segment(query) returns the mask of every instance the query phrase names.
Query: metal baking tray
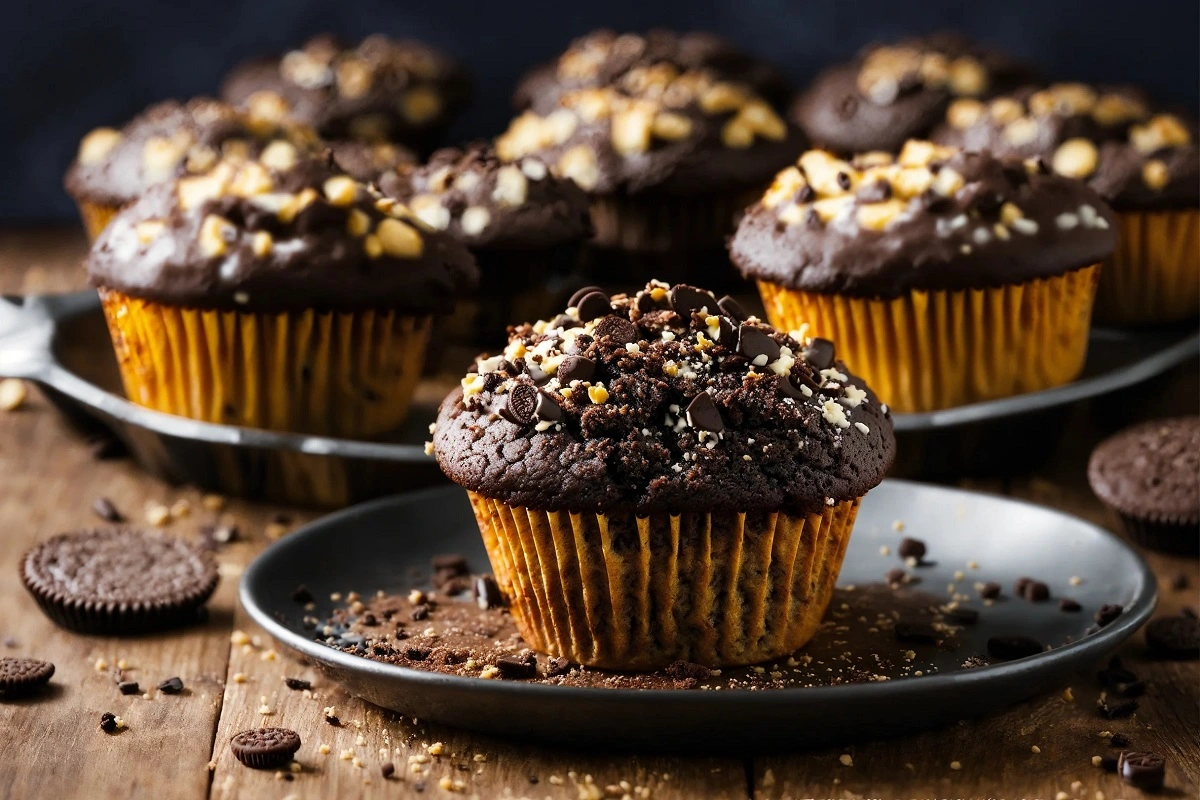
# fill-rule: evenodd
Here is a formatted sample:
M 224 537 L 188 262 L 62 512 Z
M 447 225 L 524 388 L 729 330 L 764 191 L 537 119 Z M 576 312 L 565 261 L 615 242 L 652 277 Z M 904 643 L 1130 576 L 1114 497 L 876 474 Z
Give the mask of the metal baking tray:
M 386 441 L 363 441 L 318 437 L 199 422 L 142 408 L 125 399 L 98 298 L 92 290 L 77 293 L 0 299 L 0 376 L 26 378 L 41 385 L 53 403 L 77 426 L 86 431 L 101 425 L 122 441 L 138 463 L 150 473 L 172 482 L 193 484 L 205 490 L 296 505 L 333 508 L 392 493 L 424 487 L 442 481 L 434 460 L 423 452 L 437 404 L 453 385 L 454 377 L 426 379 L 419 388 L 407 425 Z M 1065 412 L 1074 403 L 1131 388 L 1195 358 L 1200 354 L 1200 331 L 1191 328 L 1154 331 L 1094 330 L 1084 374 L 1077 382 L 1050 390 L 924 414 L 895 415 L 900 454 L 895 474 L 926 478 L 1021 471 L 1052 450 Z

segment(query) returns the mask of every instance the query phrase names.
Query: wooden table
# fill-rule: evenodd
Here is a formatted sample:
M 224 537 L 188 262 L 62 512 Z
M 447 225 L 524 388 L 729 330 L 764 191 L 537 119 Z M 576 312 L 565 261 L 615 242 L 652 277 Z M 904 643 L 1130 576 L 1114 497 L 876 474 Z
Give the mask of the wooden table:
M 1116 754 L 1098 734 L 1104 730 L 1128 733 L 1137 747 L 1166 755 L 1170 795 L 1195 797 L 1200 787 L 1200 663 L 1146 661 L 1141 635 L 1130 641 L 1121 655 L 1150 684 L 1139 711 L 1129 720 L 1105 721 L 1094 708 L 1100 688 L 1093 672 L 1078 675 L 1071 685 L 1073 700 L 1058 692 L 1023 704 L 997 716 L 907 738 L 789 754 L 743 752 L 731 742 L 726 753 L 713 757 L 589 753 L 533 747 L 397 717 L 347 695 L 283 653 L 251 623 L 234 598 L 238 574 L 267 542 L 268 521 L 282 509 L 231 501 L 223 514 L 239 524 L 241 540 L 219 551 L 224 578 L 211 604 L 207 625 L 174 634 L 126 639 L 82 637 L 57 629 L 43 617 L 20 585 L 15 564 L 31 544 L 56 532 L 99 524 L 90 508 L 95 497 L 106 496 L 135 521 L 143 521 L 145 504 L 191 500 L 192 514 L 171 524 L 171 532 L 191 538 L 218 514 L 203 508 L 198 491 L 156 483 L 127 461 L 98 461 L 35 391 L 21 410 L 0 414 L 0 636 L 0 654 L 35 656 L 53 661 L 57 668 L 50 697 L 0 704 L 0 797 L 107 798 L 459 797 L 500 798 L 742 798 L 925 797 L 1127 798 L 1140 794 L 1090 763 L 1094 755 Z M 72 230 L 0 232 L 0 292 L 64 291 L 81 287 L 82 237 Z M 1028 478 L 962 484 L 1044 502 L 1108 526 L 1115 524 L 1086 488 L 1085 456 L 1099 437 L 1080 408 L 1063 445 L 1044 469 Z M 298 775 L 252 771 L 235 762 L 227 745 L 234 732 L 264 724 L 291 727 L 303 736 Z M 1197 561 L 1147 554 L 1160 580 L 1160 614 L 1197 607 Z M 1197 410 L 1197 367 L 1192 363 L 1166 383 L 1147 390 L 1159 413 Z M 188 688 L 182 695 L 121 696 L 110 673 L 121 660 L 144 689 L 178 674 Z M 129 728 L 114 736 L 98 731 L 99 717 L 106 710 L 124 717 Z M 308 678 L 314 685 L 312 696 L 285 688 L 282 677 Z M 334 706 L 344 726 L 336 729 L 321 721 L 325 706 Z M 397 776 L 384 781 L 379 766 L 394 761 Z M 1190 589 L 1171 589 L 1178 575 L 1187 575 Z M 288 511 L 295 525 L 315 515 Z

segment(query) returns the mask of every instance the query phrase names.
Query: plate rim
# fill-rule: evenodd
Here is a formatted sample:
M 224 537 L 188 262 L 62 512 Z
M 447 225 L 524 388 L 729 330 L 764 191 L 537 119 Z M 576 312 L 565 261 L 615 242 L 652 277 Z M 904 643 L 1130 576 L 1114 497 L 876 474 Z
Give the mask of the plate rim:
M 799 697 L 817 702 L 837 702 L 848 696 L 859 702 L 934 691 L 952 691 L 993 680 L 1018 678 L 1024 674 L 1038 671 L 1068 657 L 1080 660 L 1101 658 L 1134 634 L 1150 618 L 1158 602 L 1157 578 L 1144 558 L 1128 542 L 1107 529 L 1079 517 L 1022 499 L 891 477 L 885 483 L 934 490 L 952 495 L 977 497 L 1027 507 L 1081 524 L 1114 542 L 1138 566 L 1135 596 L 1118 620 L 1090 636 L 1029 657 L 964 670 L 878 682 L 867 682 L 809 687 L 785 687 L 768 691 L 730 689 L 725 691 L 691 693 L 705 700 L 696 701 L 719 708 L 772 705 L 784 698 L 793 703 Z M 275 554 L 297 546 L 315 529 L 340 523 L 340 519 L 374 511 L 377 507 L 422 502 L 426 497 L 463 491 L 460 486 L 440 486 L 371 500 L 318 518 L 261 551 L 244 570 L 238 585 L 238 600 L 251 618 L 276 640 L 305 657 L 355 672 L 365 671 L 406 685 L 429 686 L 491 696 L 517 695 L 535 700 L 552 698 L 587 702 L 607 698 L 615 702 L 674 703 L 682 696 L 680 690 L 577 687 L 514 681 L 500 681 L 419 670 L 372 660 L 335 649 L 298 634 L 275 619 L 269 610 L 256 604 L 251 584 Z

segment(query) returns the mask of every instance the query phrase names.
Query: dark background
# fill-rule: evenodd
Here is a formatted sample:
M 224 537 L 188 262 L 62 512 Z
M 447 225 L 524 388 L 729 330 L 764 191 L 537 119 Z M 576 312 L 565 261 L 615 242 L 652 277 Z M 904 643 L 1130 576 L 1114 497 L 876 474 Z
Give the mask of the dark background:
M 212 0 L 155 3 L 142 0 L 78 3 L 3 0 L 0 52 L 0 223 L 72 218 L 75 209 L 61 188 L 61 177 L 84 133 L 99 125 L 118 126 L 155 100 L 214 92 L 224 71 L 244 56 L 284 50 L 325 29 L 358 38 L 375 31 L 425 40 L 465 61 L 476 81 L 475 101 L 454 132 L 457 138 L 493 135 L 504 128 L 510 113 L 508 101 L 514 82 L 527 67 L 556 55 L 572 37 L 599 26 L 638 31 L 653 26 L 711 30 L 780 65 L 799 86 L 823 65 L 848 56 L 868 41 L 952 27 L 1038 63 L 1051 78 L 1140 83 L 1158 98 L 1195 109 L 1200 85 L 1200 4 L 1195 0 L 1097 0 L 1093 2 L 905 0 L 790 2 L 782 0 L 627 0 L 545 3 L 498 0 L 494 2 L 347 0 Z

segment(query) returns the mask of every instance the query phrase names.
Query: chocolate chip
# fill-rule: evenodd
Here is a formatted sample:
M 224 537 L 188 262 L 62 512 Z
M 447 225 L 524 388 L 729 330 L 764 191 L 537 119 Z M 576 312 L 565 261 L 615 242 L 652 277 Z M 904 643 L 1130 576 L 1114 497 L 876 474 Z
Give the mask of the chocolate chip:
M 605 294 L 602 287 L 592 285 L 580 288 L 572 294 L 567 303 L 567 308 L 575 307 L 577 309 L 582 299 L 593 293 L 598 293 Z
M 335 715 L 330 714 L 326 714 L 324 717 L 325 722 L 330 725 L 336 727 L 340 727 L 340 718 Z
M 900 568 L 893 568 L 888 570 L 885 575 L 885 579 L 887 583 L 892 585 L 904 583 L 907 575 L 906 571 Z
M 718 342 L 722 345 L 732 350 L 736 348 L 737 342 L 737 330 L 734 326 L 732 321 L 727 317 L 723 316 L 719 318 L 719 327 Z
M 582 356 L 569 356 L 560 363 L 557 372 L 557 377 L 561 385 L 566 386 L 576 380 L 585 382 L 590 380 L 595 375 L 596 364 L 593 360 Z
M 305 585 L 301 584 L 294 589 L 291 596 L 291 600 L 298 604 L 304 605 L 314 601 L 314 597 L 310 590 Z
M 552 331 L 560 328 L 567 329 L 578 327 L 579 321 L 566 314 L 560 314 L 553 318 L 548 325 L 548 330 Z
M 838 185 L 842 190 L 847 191 L 851 188 L 852 184 L 851 179 L 849 174 L 843 171 L 839 171 L 836 175 L 836 181 Z
M 779 392 L 782 396 L 797 399 L 805 399 L 804 393 L 799 389 L 791 378 L 787 376 L 777 376 L 777 383 Z
M 547 661 L 546 674 L 550 677 L 556 677 L 567 673 L 570 669 L 570 661 L 563 657 L 552 657 Z
M 119 692 L 124 695 L 135 695 L 140 693 L 140 688 L 138 682 L 134 681 L 122 681 L 117 684 Z
M 118 728 L 115 715 L 110 712 L 103 712 L 100 721 L 100 729 L 104 732 L 110 734 L 116 732 Z
M 557 400 L 550 395 L 539 389 L 534 415 L 539 422 L 558 422 L 564 418 L 564 413 Z
M 959 624 L 968 625 L 972 625 L 978 622 L 980 616 L 978 611 L 970 608 L 957 607 L 944 612 L 944 616 L 951 621 Z
M 391 778 L 395 772 L 395 765 L 391 762 L 386 762 L 382 764 L 380 769 L 382 777 L 386 780 Z
M 718 300 L 709 292 L 692 286 L 680 284 L 671 288 L 669 295 L 670 301 L 675 311 L 687 321 L 692 312 L 706 309 L 711 313 L 719 309 Z
M 1110 740 L 1110 746 L 1120 748 L 1126 748 L 1130 746 L 1132 742 L 1129 736 L 1121 733 L 1114 733 Z
M 120 522 L 125 519 L 122 515 L 111 501 L 104 497 L 98 497 L 93 501 L 92 508 L 95 514 L 103 520 L 110 522 Z
M 289 689 L 297 691 L 311 690 L 312 686 L 310 681 L 294 678 L 285 678 L 285 684 Z
M 878 180 L 862 185 L 856 193 L 856 197 L 860 202 L 867 203 L 876 203 L 883 202 L 891 198 L 892 194 L 892 189 L 891 184 L 884 180 Z
M 1143 790 L 1158 790 L 1163 787 L 1165 778 L 1165 759 L 1157 754 L 1148 752 L 1122 752 L 1118 759 L 1118 767 L 1122 780 L 1127 784 Z
M 550 380 L 551 375 L 539 366 L 531 361 L 527 360 L 525 362 L 526 370 L 531 379 L 539 386 L 544 384 Z
M 182 692 L 184 685 L 182 679 L 176 676 L 168 679 L 160 683 L 157 687 L 158 690 L 165 694 L 173 695 Z
M 1042 602 L 1050 598 L 1050 592 L 1047 584 L 1029 577 L 1024 576 L 1017 579 L 1014 585 L 1013 592 L 1016 596 L 1020 597 L 1030 602 Z
M 773 362 L 779 357 L 780 347 L 769 335 L 759 328 L 747 323 L 742 323 L 739 327 L 738 331 L 737 352 L 744 356 L 757 366 L 764 366 Z
M 981 598 L 986 599 L 997 599 L 1001 594 L 1002 588 L 1000 584 L 996 582 L 986 582 L 979 591 Z
M 1200 658 L 1200 621 L 1192 617 L 1180 616 L 1155 619 L 1146 626 L 1145 637 L 1151 655 L 1161 658 L 1180 660 L 1192 660 Z
M 613 308 L 609 296 L 601 291 L 593 291 L 580 298 L 576 307 L 580 322 L 586 322 L 612 314 Z
M 930 623 L 898 621 L 894 627 L 894 634 L 897 641 L 908 643 L 935 644 L 943 637 Z
M 1044 651 L 1043 645 L 1037 640 L 1027 636 L 1019 635 L 997 636 L 989 638 L 987 645 L 988 652 L 991 656 L 1004 660 L 1013 660 L 1038 654 Z
M 601 320 L 596 326 L 594 330 L 597 339 L 605 339 L 610 344 L 627 344 L 638 341 L 639 336 L 637 327 L 633 322 L 626 318 L 618 316 L 610 316 Z
M 508 655 L 497 658 L 495 664 L 503 677 L 513 679 L 524 679 L 536 677 L 536 658 L 531 652 L 520 655 Z
M 709 394 L 702 392 L 695 397 L 688 405 L 686 411 L 687 422 L 692 427 L 700 430 L 718 433 L 724 430 L 724 422 L 718 409 Z
M 485 610 L 503 606 L 503 597 L 498 585 L 493 577 L 489 575 L 482 575 L 475 579 L 474 592 L 478 607 Z
M 420 604 L 413 607 L 411 611 L 411 620 L 418 621 L 426 620 L 429 616 L 429 606 L 425 604 Z
M 1065 612 L 1079 612 L 1082 608 L 1081 604 L 1070 598 L 1061 598 L 1059 602 L 1059 609 Z
M 500 416 L 506 420 L 520 427 L 526 426 L 534 420 L 539 390 L 527 384 L 519 383 L 512 387 L 499 411 Z
M 916 559 L 920 563 L 923 559 L 927 552 L 927 545 L 921 540 L 910 537 L 904 537 L 899 544 L 897 552 L 900 558 L 906 560 L 910 558 Z
M 717 304 L 719 309 L 727 316 L 738 322 L 742 322 L 749 318 L 749 314 L 744 309 L 735 299 L 728 295 L 726 295 L 719 299 Z
M 1139 703 L 1135 700 L 1131 700 L 1114 705 L 1105 702 L 1101 703 L 1098 707 L 1099 712 L 1102 717 L 1108 720 L 1126 718 L 1133 715 L 1139 709 Z
M 1116 620 L 1123 612 L 1123 606 L 1115 604 L 1104 604 L 1096 612 L 1094 617 L 1095 621 L 1101 628 L 1106 627 Z

